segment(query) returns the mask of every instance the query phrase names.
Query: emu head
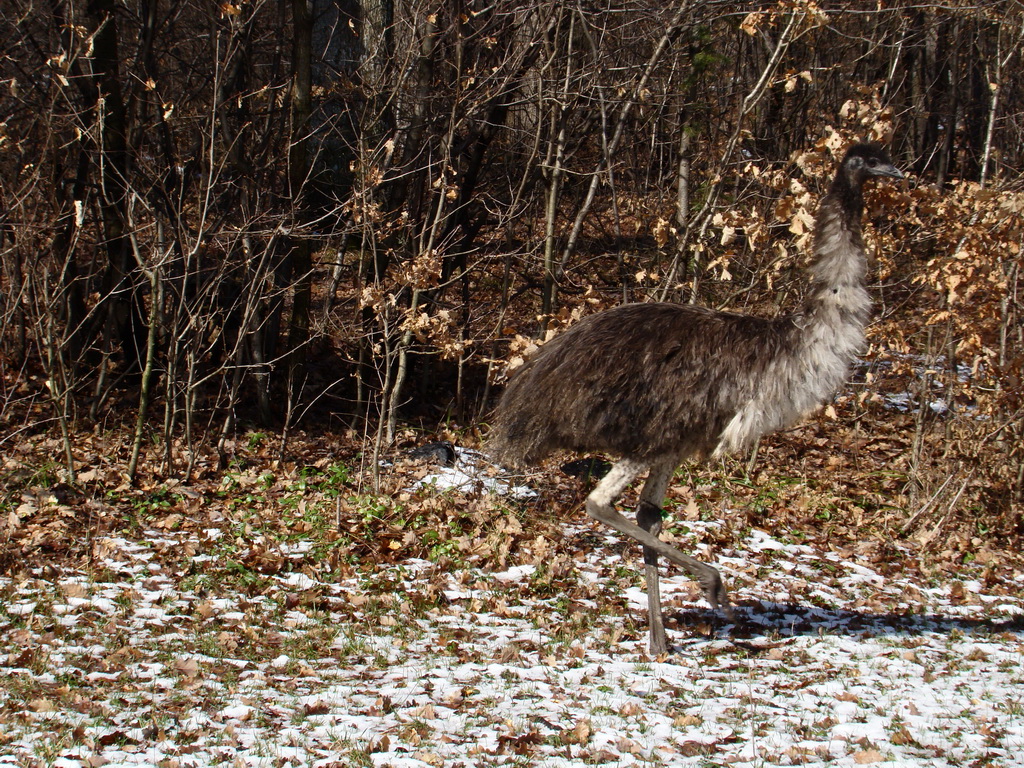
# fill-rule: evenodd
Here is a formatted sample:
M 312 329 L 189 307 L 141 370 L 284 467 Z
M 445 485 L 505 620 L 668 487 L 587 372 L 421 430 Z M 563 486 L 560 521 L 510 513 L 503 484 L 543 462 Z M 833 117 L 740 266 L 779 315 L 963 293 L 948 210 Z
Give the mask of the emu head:
M 873 176 L 880 176 L 900 179 L 904 176 L 893 164 L 888 154 L 880 145 L 872 143 L 859 143 L 852 146 L 847 152 L 841 164 L 841 174 L 851 189 L 860 189 L 866 179 Z

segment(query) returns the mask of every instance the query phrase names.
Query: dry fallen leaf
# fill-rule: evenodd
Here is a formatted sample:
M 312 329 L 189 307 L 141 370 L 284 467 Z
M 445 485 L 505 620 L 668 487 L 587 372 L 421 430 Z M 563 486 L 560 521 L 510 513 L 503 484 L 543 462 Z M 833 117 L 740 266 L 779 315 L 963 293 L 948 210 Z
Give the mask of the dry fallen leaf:
M 194 659 L 178 659 L 172 664 L 172 668 L 184 677 L 193 678 L 199 673 L 199 663 Z
M 80 582 L 65 582 L 60 585 L 61 590 L 66 598 L 85 598 L 88 594 L 88 590 L 86 586 Z
M 424 720 L 433 720 L 437 718 L 437 714 L 436 709 L 433 704 L 425 704 L 411 710 L 409 714 L 413 717 Z
M 854 762 L 858 764 L 871 764 L 883 761 L 883 756 L 877 749 L 868 749 L 855 753 L 853 756 Z

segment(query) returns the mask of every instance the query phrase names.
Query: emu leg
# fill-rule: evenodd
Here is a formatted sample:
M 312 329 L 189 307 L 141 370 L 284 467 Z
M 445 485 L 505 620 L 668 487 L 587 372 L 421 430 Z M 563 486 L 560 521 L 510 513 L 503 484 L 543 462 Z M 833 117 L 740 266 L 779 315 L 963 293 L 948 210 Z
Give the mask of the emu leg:
M 661 506 L 675 465 L 669 464 L 659 464 L 652 467 L 644 484 L 638 509 L 636 515 L 638 526 L 656 538 L 662 527 L 663 518 Z M 668 647 L 663 618 L 658 567 L 658 553 L 648 546 L 644 546 L 645 577 L 648 606 L 650 651 L 652 655 L 666 654 Z
M 643 546 L 647 600 L 648 604 L 649 638 L 650 651 L 652 655 L 659 655 L 667 652 L 667 641 L 662 612 L 657 552 L 649 547 Z M 651 535 L 657 537 L 662 527 L 662 513 L 661 508 L 642 500 L 637 511 L 637 524 Z
M 726 590 L 720 575 L 716 569 L 682 553 L 678 550 L 627 519 L 613 508 L 613 504 L 633 479 L 646 468 L 645 464 L 629 459 L 623 459 L 618 462 L 590 493 L 586 501 L 586 509 L 589 516 L 608 525 L 620 533 L 674 562 L 693 576 L 701 585 L 706 598 L 713 608 L 722 610 L 728 615 L 732 614 Z

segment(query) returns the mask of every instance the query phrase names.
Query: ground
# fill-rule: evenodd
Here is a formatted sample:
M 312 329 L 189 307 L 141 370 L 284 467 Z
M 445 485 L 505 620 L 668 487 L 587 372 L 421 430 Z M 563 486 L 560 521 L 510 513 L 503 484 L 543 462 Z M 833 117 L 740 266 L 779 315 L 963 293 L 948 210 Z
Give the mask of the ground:
M 556 515 L 540 513 L 559 492 L 578 501 L 585 488 L 549 475 L 504 482 L 470 453 L 461 453 L 460 472 L 401 466 L 383 469 L 386 497 L 359 487 L 347 465 L 330 461 L 317 468 L 249 467 L 225 474 L 217 492 L 182 485 L 136 493 L 132 513 L 92 500 L 90 520 L 63 520 L 78 545 L 49 555 L 42 549 L 7 568 L 0 585 L 0 765 L 37 766 L 526 766 L 718 766 L 811 765 L 1024 766 L 1024 572 L 1016 562 L 985 553 L 955 570 L 925 567 L 907 545 L 879 548 L 749 526 L 732 531 L 725 496 L 712 516 L 679 501 L 663 535 L 722 570 L 737 606 L 735 621 L 710 612 L 687 577 L 665 566 L 665 600 L 672 653 L 654 659 L 648 656 L 640 553 L 566 504 Z M 26 491 L 15 513 L 20 532 L 38 525 L 37 544 L 75 508 L 60 492 Z

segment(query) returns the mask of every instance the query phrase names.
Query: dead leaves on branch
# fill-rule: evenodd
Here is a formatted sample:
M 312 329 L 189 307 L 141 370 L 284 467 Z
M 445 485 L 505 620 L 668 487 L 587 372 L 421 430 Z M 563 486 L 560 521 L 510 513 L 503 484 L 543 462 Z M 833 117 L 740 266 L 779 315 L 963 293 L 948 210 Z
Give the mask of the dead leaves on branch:
M 740 29 L 749 36 L 753 36 L 776 27 L 792 14 L 801 14 L 801 26 L 805 29 L 811 29 L 828 24 L 828 15 L 815 0 L 779 0 L 774 5 L 762 10 L 749 12 L 740 25 Z
M 928 187 L 915 191 L 910 214 L 920 225 L 919 238 L 928 238 L 924 243 L 930 256 L 925 268 L 915 276 L 914 281 L 933 289 L 942 300 L 929 312 L 928 321 L 932 325 L 952 321 L 964 338 L 961 346 L 966 352 L 992 356 L 1005 313 L 1003 303 L 1018 278 L 1024 240 L 1024 193 L 1007 190 L 987 189 L 974 182 L 960 182 L 948 193 Z

